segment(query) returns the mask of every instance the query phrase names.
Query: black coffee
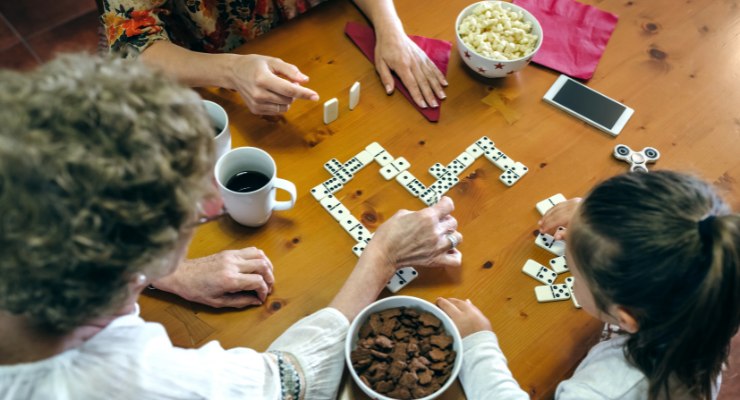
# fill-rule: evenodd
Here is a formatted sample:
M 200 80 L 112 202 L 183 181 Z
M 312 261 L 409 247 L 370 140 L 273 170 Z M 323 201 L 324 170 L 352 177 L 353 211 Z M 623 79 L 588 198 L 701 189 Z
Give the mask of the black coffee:
M 237 173 L 228 180 L 226 187 L 230 190 L 236 192 L 250 192 L 258 190 L 267 185 L 270 180 L 266 175 L 256 171 L 243 171 Z
M 223 130 L 223 128 L 218 127 L 214 127 L 215 132 L 215 136 L 218 136 Z

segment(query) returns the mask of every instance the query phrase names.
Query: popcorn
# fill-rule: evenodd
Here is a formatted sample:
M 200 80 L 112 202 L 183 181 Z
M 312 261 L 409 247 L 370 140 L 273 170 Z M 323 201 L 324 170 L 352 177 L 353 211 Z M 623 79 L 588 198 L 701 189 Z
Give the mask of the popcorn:
M 534 51 L 539 39 L 537 35 L 531 34 L 532 22 L 523 20 L 523 11 L 516 12 L 508 8 L 504 9 L 499 2 L 486 2 L 478 5 L 471 14 L 463 20 L 458 28 L 458 32 L 465 46 L 471 50 L 485 57 L 497 60 L 513 60 L 528 56 Z

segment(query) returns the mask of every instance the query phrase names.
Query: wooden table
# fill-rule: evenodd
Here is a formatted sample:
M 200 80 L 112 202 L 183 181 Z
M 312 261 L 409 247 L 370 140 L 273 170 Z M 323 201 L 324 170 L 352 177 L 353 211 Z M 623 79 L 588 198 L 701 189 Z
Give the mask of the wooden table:
M 327 306 L 350 273 L 357 260 L 351 249 L 354 242 L 308 193 L 311 188 L 330 177 L 322 164 L 333 157 L 344 162 L 376 140 L 395 157 L 404 156 L 412 164 L 410 171 L 429 185 L 433 181 L 426 171 L 435 162 L 448 163 L 479 137 L 489 135 L 506 154 L 530 167 L 530 173 L 509 189 L 498 180 L 501 171 L 483 157 L 466 171 L 460 184 L 448 194 L 456 203 L 455 216 L 464 235 L 462 268 L 454 270 L 420 270 L 420 277 L 399 293 L 434 301 L 438 296 L 471 299 L 490 319 L 515 377 L 533 399 L 547 399 L 597 339 L 602 324 L 568 302 L 538 304 L 532 290 L 538 283 L 520 271 L 527 258 L 544 263 L 553 256 L 533 244 L 539 216 L 534 204 L 559 192 L 569 198 L 583 195 L 594 183 L 628 170 L 628 165 L 612 158 L 613 147 L 621 142 L 636 150 L 653 145 L 663 156 L 652 168 L 690 171 L 725 188 L 735 204 L 735 181 L 740 175 L 740 141 L 739 26 L 740 8 L 732 1 L 619 0 L 585 1 L 621 17 L 589 86 L 633 108 L 636 112 L 618 138 L 613 138 L 544 103 L 541 98 L 560 73 L 533 64 L 506 79 L 485 79 L 470 71 L 459 58 L 454 37 L 454 23 L 458 13 L 471 1 L 397 1 L 397 9 L 408 34 L 444 39 L 453 43 L 447 79 L 449 84 L 439 123 L 429 123 L 399 92 L 387 97 L 371 64 L 343 32 L 347 21 L 368 22 L 349 0 L 333 0 L 237 49 L 237 53 L 266 54 L 294 64 L 312 79 L 307 86 L 320 93 L 321 103 L 297 101 L 286 115 L 272 120 L 252 115 L 235 92 L 222 89 L 202 90 L 203 97 L 222 104 L 230 116 L 234 147 L 255 146 L 270 152 L 278 164 L 278 176 L 296 183 L 299 195 L 295 208 L 277 213 L 259 230 L 242 227 L 229 220 L 202 226 L 189 249 L 190 258 L 251 246 L 262 248 L 275 264 L 276 287 L 264 306 L 243 310 L 216 310 L 164 293 L 149 293 L 140 300 L 144 319 L 163 323 L 177 346 L 197 347 L 216 339 L 226 348 L 241 346 L 262 350 L 297 320 Z M 416 210 L 424 205 L 394 181 L 384 181 L 375 164 L 361 171 L 337 196 L 372 231 L 401 208 Z M 525 115 L 510 127 L 499 112 L 480 101 L 496 87 L 509 93 L 508 106 Z M 336 96 L 340 103 L 339 120 L 323 125 L 323 102 Z M 348 111 L 348 90 L 356 80 L 362 83 L 362 95 L 358 109 Z M 442 395 L 443 399 L 464 398 L 459 383 Z M 365 398 L 351 382 L 349 397 Z

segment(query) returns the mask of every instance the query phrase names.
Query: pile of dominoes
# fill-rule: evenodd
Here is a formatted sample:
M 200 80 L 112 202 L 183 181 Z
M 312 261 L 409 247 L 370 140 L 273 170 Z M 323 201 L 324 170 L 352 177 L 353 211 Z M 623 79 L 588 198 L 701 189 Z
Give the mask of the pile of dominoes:
M 569 271 L 566 263 L 565 252 L 565 241 L 559 240 L 555 240 L 553 236 L 544 233 L 540 233 L 535 240 L 536 245 L 552 253 L 557 256 L 549 261 L 551 269 L 531 259 L 526 262 L 523 268 L 523 273 L 546 285 L 535 287 L 535 293 L 536 297 L 539 302 L 548 302 L 563 301 L 568 299 L 572 299 L 576 308 L 581 308 L 573 293 L 573 289 L 574 277 L 569 277 L 565 279 L 566 284 L 555 284 L 558 275 Z M 558 203 L 566 201 L 566 199 L 562 194 L 558 194 L 536 204 L 536 208 L 543 216 L 551 208 Z M 565 229 L 561 226 L 559 230 Z
M 515 162 L 505 154 L 494 146 L 494 142 L 485 136 L 468 147 L 464 152 L 445 167 L 439 162 L 429 168 L 429 172 L 436 180 L 433 184 L 427 187 L 409 172 L 410 163 L 402 157 L 395 159 L 377 142 L 371 144 L 344 164 L 334 158 L 323 165 L 333 177 L 310 190 L 311 194 L 340 224 L 345 231 L 357 241 L 352 250 L 359 258 L 373 234 L 357 219 L 348 210 L 334 195 L 362 169 L 374 161 L 381 165 L 380 174 L 387 180 L 395 179 L 399 183 L 415 197 L 420 199 L 427 207 L 437 203 L 439 199 L 461 180 L 457 177 L 477 159 L 483 156 L 504 171 L 499 179 L 507 186 L 511 186 L 527 173 L 528 168 L 519 162 Z M 398 271 L 386 287 L 394 294 L 419 275 L 415 269 L 408 267 Z

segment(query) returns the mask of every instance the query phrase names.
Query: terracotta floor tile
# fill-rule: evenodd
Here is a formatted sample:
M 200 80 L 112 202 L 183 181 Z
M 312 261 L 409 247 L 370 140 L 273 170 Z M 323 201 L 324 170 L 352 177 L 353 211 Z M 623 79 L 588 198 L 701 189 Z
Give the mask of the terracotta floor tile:
M 39 64 L 31 53 L 21 42 L 0 52 L 0 68 L 6 68 L 18 70 L 28 70 L 37 67 Z
M 0 51 L 8 48 L 18 43 L 19 41 L 18 37 L 17 37 L 6 23 L 0 17 Z
M 45 62 L 55 58 L 56 53 L 65 52 L 89 51 L 95 55 L 99 39 L 98 34 L 98 29 L 101 23 L 98 19 L 97 10 L 94 10 L 43 33 L 35 36 L 27 41 L 29 44 Z
M 0 2 L 0 12 L 5 16 L 9 23 L 13 25 L 22 37 L 27 38 L 88 12 L 94 10 L 98 10 L 94 0 L 41 0 L 27 1 L 12 0 L 6 1 L 4 0 Z

